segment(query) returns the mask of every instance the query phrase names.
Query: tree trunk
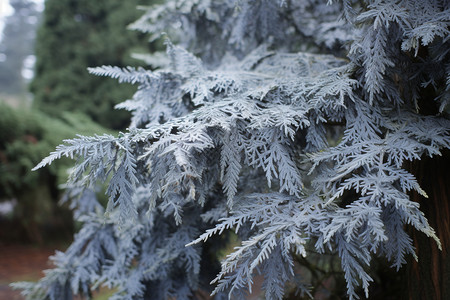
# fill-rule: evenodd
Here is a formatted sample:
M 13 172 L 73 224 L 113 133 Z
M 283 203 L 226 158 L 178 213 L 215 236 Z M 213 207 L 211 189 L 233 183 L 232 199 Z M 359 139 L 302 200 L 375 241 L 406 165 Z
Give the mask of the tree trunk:
M 408 265 L 407 274 L 408 288 L 406 292 L 405 299 L 415 300 L 430 299 L 443 300 L 450 299 L 450 260 L 449 256 L 450 252 L 450 151 L 446 150 L 441 157 L 423 157 L 422 160 L 411 163 L 411 170 L 418 180 L 421 186 L 430 197 L 427 199 L 417 194 L 412 195 L 412 200 L 420 203 L 420 208 L 425 214 L 430 224 L 435 230 L 442 244 L 442 251 L 439 250 L 435 242 L 421 233 L 414 230 L 411 233 L 418 258 L 418 263 L 412 258 Z

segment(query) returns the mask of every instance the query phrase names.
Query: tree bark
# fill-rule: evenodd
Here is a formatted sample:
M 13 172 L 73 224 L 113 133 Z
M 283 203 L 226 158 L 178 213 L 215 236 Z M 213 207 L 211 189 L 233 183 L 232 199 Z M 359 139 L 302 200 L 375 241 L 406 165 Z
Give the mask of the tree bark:
M 430 299 L 443 300 L 450 299 L 450 261 L 449 257 L 450 251 L 450 150 L 445 150 L 442 156 L 433 158 L 423 157 L 421 161 L 416 161 L 411 164 L 411 170 L 418 180 L 421 186 L 430 197 L 427 199 L 417 194 L 412 195 L 412 200 L 418 202 L 422 211 L 424 212 L 430 224 L 435 230 L 442 244 L 442 251 L 438 249 L 437 245 L 434 241 L 423 234 L 415 230 L 411 230 L 411 234 L 418 258 L 418 263 L 413 259 L 408 263 L 407 272 L 407 278 L 408 286 L 405 299 L 415 300 Z

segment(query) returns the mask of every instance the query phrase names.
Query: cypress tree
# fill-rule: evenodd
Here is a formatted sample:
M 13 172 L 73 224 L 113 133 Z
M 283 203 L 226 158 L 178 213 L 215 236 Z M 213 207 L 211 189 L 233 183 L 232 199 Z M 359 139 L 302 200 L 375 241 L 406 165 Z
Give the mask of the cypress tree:
M 104 66 L 90 69 L 91 73 L 137 84 L 138 89 L 133 98 L 118 106 L 134 113 L 129 130 L 118 135 L 80 136 L 62 144 L 35 168 L 41 168 L 63 157 L 78 158 L 68 184 L 75 210 L 84 226 L 68 250 L 54 257 L 55 267 L 41 282 L 16 284 L 32 299 L 72 299 L 73 293 L 89 297 L 93 287 L 103 284 L 117 289 L 112 299 L 196 299 L 207 290 L 217 299 L 244 299 L 260 288 L 268 299 L 282 299 L 298 292 L 319 298 L 320 291 L 315 287 L 343 287 L 350 300 L 377 295 L 369 290 L 379 279 L 374 271 L 381 260 L 398 272 L 411 257 L 421 256 L 437 265 L 441 256 L 446 261 L 448 241 L 446 230 L 448 190 L 442 188 L 449 178 L 426 160 L 444 166 L 450 143 L 450 122 L 448 112 L 450 85 L 449 37 L 450 2 L 442 0 L 359 0 L 291 0 L 174 0 L 149 10 L 132 26 L 157 37 L 166 32 L 167 63 L 157 70 Z M 224 238 L 238 236 L 234 249 L 226 249 L 218 270 L 213 278 L 210 251 Z M 107 181 L 108 206 L 102 207 L 89 190 Z M 418 282 L 426 291 L 421 298 L 448 297 L 445 291 L 429 292 L 430 284 L 420 280 L 423 276 L 419 270 Z M 420 255 L 424 250 L 415 234 L 426 236 L 427 243 L 433 245 L 431 258 Z M 434 273 L 432 285 L 438 288 L 445 286 L 446 278 Z M 435 207 L 420 206 L 417 199 L 433 198 L 428 204 Z M 446 218 L 435 218 L 438 208 Z M 426 171 L 420 171 L 421 162 L 427 165 Z M 381 298 L 401 296 L 384 294 Z

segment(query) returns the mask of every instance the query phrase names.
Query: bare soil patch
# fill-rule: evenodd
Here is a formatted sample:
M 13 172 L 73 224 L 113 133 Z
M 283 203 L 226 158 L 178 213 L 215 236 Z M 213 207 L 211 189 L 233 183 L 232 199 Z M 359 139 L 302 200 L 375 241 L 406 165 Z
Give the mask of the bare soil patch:
M 44 275 L 42 271 L 52 267 L 49 261 L 49 256 L 53 255 L 56 249 L 62 250 L 62 247 L 24 245 L 16 244 L 0 244 L 0 300 L 21 300 L 25 298 L 19 294 L 21 292 L 12 290 L 9 286 L 10 283 L 18 281 L 36 281 Z

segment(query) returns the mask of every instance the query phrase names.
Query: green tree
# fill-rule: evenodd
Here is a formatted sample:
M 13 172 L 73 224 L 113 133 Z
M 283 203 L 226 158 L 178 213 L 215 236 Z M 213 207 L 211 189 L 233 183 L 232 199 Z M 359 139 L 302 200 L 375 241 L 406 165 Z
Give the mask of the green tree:
M 3 34 L 3 38 L 0 45 L 0 93 L 14 95 L 21 94 L 26 91 L 26 79 L 21 75 L 24 68 L 24 63 L 25 59 L 33 54 L 33 50 L 35 37 L 35 28 L 39 18 L 40 14 L 36 7 L 35 3 L 29 0 L 10 0 L 10 4 L 14 9 L 14 13 L 6 19 Z
M 120 101 L 129 97 L 133 94 L 134 90 L 132 86 L 118 86 L 114 80 L 99 78 L 88 74 L 87 67 L 102 65 L 116 65 L 120 66 L 133 65 L 137 62 L 130 57 L 132 50 L 138 50 L 139 33 L 125 29 L 127 25 L 137 18 L 139 14 L 136 5 L 152 2 L 148 0 L 132 0 L 128 1 L 114 0 L 47 0 L 42 23 L 37 35 L 35 77 L 31 84 L 31 90 L 35 97 L 34 105 L 43 111 L 57 117 L 61 111 L 79 111 L 87 114 L 95 121 L 105 126 L 116 129 L 127 127 L 128 114 L 123 111 L 114 111 L 113 106 Z
M 64 139 L 73 137 L 77 134 L 92 134 L 102 132 L 106 129 L 92 122 L 83 114 L 78 114 L 63 112 L 59 118 L 51 118 L 39 111 L 20 108 L 14 109 L 0 102 L 0 201 L 15 199 L 16 204 L 12 213 L 8 218 L 2 220 L 1 227 L 10 229 L 0 233 L 2 239 L 10 240 L 15 239 L 39 242 L 56 238 L 55 232 L 61 233 L 57 237 L 66 237 L 72 233 L 69 213 L 67 209 L 55 205 L 61 197 L 61 190 L 57 187 L 67 180 L 67 171 L 70 166 L 70 161 L 62 161 L 39 172 L 31 172 L 32 167 L 38 163 L 41 157 L 50 151 Z

